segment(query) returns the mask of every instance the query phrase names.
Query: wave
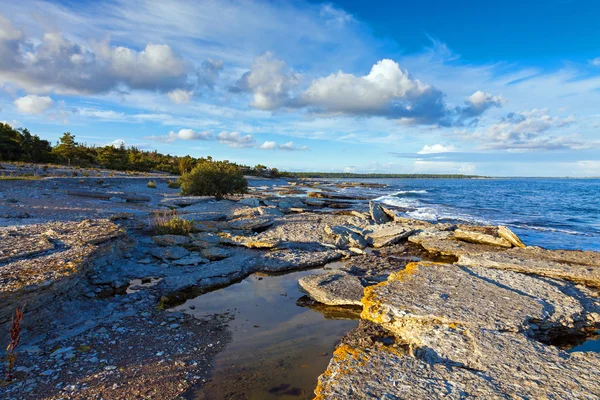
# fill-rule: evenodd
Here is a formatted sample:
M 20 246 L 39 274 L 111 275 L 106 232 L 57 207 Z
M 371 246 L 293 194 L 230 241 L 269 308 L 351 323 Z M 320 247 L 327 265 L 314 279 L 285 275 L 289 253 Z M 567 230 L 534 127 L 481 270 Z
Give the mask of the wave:
M 403 208 L 415 208 L 419 206 L 419 202 L 415 200 L 409 199 L 405 199 L 393 196 L 394 195 L 388 195 L 382 196 L 373 200 L 384 204 L 398 207 Z
M 418 194 L 425 194 L 430 193 L 426 190 L 407 190 L 403 191 L 399 191 L 392 194 L 390 195 L 393 196 L 405 195 Z
M 565 229 L 556 228 L 550 227 L 544 227 L 529 225 L 512 224 L 512 226 L 518 228 L 526 230 L 530 229 L 533 230 L 545 232 L 554 232 L 567 234 L 571 235 L 584 236 L 592 237 L 596 235 L 587 233 L 576 231 Z

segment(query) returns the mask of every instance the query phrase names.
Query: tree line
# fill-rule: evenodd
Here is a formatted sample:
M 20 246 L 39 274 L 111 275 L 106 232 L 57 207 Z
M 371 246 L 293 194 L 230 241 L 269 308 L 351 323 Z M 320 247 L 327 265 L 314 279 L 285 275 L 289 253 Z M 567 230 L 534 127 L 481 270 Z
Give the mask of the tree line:
M 78 143 L 75 136 L 69 132 L 64 133 L 55 145 L 30 132 L 25 128 L 15 129 L 6 123 L 0 123 L 0 161 L 18 161 L 36 163 L 56 163 L 82 167 L 99 167 L 116 170 L 139 171 L 143 172 L 158 171 L 176 174 L 183 174 L 190 171 L 198 164 L 213 162 L 212 156 L 195 158 L 188 155 L 183 157 L 162 154 L 157 151 L 145 151 L 133 146 L 129 147 L 109 145 L 103 146 L 89 146 L 83 143 Z M 253 168 L 227 161 L 223 162 L 239 168 L 246 174 L 255 175 L 270 175 L 278 173 L 276 169 L 269 169 L 261 164 Z

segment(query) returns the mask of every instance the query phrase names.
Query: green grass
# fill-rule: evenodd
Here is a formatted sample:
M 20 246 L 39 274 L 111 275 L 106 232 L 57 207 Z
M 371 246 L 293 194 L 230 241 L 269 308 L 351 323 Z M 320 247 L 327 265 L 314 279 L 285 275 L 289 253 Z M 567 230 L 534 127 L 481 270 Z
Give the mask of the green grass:
M 0 180 L 9 181 L 13 181 L 32 180 L 41 180 L 42 178 L 43 177 L 29 176 L 0 176 Z

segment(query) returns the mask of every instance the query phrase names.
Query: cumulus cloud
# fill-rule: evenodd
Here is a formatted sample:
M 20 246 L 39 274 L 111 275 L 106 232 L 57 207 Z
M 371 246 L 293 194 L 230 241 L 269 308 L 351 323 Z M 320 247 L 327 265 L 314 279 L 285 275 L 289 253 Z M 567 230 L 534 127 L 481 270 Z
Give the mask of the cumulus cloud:
M 22 97 L 15 100 L 14 103 L 18 110 L 23 113 L 30 114 L 39 114 L 43 113 L 47 110 L 52 106 L 54 102 L 51 98 L 47 96 L 29 95 Z
M 191 129 L 182 129 L 177 132 L 171 130 L 166 136 L 152 136 L 147 138 L 154 141 L 169 143 L 174 142 L 178 140 L 184 140 L 188 141 L 193 140 L 215 140 L 216 138 L 211 131 L 195 131 Z
M 417 154 L 429 154 L 442 153 L 453 152 L 456 150 L 454 145 L 449 145 L 435 144 L 433 145 L 425 145 L 422 150 L 418 151 Z
M 275 150 L 277 149 L 289 151 L 304 151 L 308 150 L 308 146 L 301 146 L 299 147 L 295 145 L 292 141 L 286 142 L 288 143 L 278 144 L 273 141 L 266 141 L 258 148 L 265 150 Z
M 185 104 L 190 102 L 191 96 L 192 95 L 191 91 L 189 91 L 181 89 L 175 89 L 167 94 L 169 98 L 173 103 L 178 104 Z
M 459 119 L 471 118 L 479 116 L 492 107 L 502 107 L 506 100 L 501 96 L 495 96 L 489 93 L 481 91 L 477 91 L 467 98 L 465 102 L 465 107 L 459 108 L 457 110 L 459 114 Z
M 253 136 L 249 134 L 247 135 L 243 135 L 239 132 L 235 131 L 232 132 L 228 131 L 222 131 L 217 135 L 217 139 L 220 143 L 225 144 L 229 147 L 234 148 L 247 148 L 256 146 L 256 142 Z
M 263 110 L 274 110 L 283 107 L 290 106 L 292 91 L 299 83 L 299 76 L 293 72 L 288 72 L 286 62 L 276 59 L 270 52 L 266 52 L 265 54 L 257 58 L 252 65 L 251 70 L 245 73 L 236 83 L 232 90 L 234 92 L 249 92 L 253 93 L 253 101 L 249 104 L 253 107 Z
M 41 40 L 26 38 L 6 18 L 0 17 L 0 82 L 10 82 L 32 93 L 89 94 L 105 92 L 123 85 L 132 89 L 160 90 L 165 92 L 186 87 L 189 65 L 166 44 L 147 44 L 144 49 L 138 51 L 122 46 L 113 46 L 107 41 L 82 44 L 71 41 L 58 32 L 49 32 L 44 34 Z
M 256 59 L 250 71 L 244 74 L 231 90 L 235 92 L 251 92 L 253 96 L 250 106 L 264 110 L 291 109 L 306 109 L 313 113 L 326 116 L 342 115 L 349 116 L 379 116 L 397 120 L 404 125 L 425 124 L 446 126 L 463 125 L 465 120 L 477 117 L 491 107 L 500 107 L 504 99 L 479 90 L 468 98 L 464 107 L 449 108 L 445 102 L 445 94 L 439 89 L 415 79 L 394 60 L 384 59 L 374 64 L 367 75 L 359 76 L 341 71 L 328 76 L 314 79 L 304 90 L 299 90 L 300 76 L 289 70 L 285 62 L 274 58 L 271 53 L 266 53 Z
M 436 115 L 440 116 L 443 112 L 443 94 L 434 88 L 410 77 L 407 71 L 401 69 L 398 63 L 388 59 L 384 59 L 375 64 L 368 75 L 362 76 L 357 76 L 340 71 L 323 78 L 315 79 L 298 99 L 300 105 L 309 107 L 324 113 L 360 115 L 381 115 L 394 118 L 415 118 L 419 120 L 428 120 Z
M 277 143 L 273 141 L 265 141 L 260 147 L 260 149 L 267 150 L 273 150 L 277 148 Z
M 462 138 L 469 140 L 473 139 L 479 141 L 484 149 L 512 150 L 516 151 L 585 149 L 597 146 L 598 143 L 587 141 L 577 135 L 559 136 L 548 134 L 551 130 L 567 127 L 575 123 L 575 117 L 571 116 L 563 118 L 550 116 L 547 109 L 533 109 L 533 110 L 516 113 L 511 113 L 497 122 L 481 130 L 470 132 L 465 130 L 457 132 Z

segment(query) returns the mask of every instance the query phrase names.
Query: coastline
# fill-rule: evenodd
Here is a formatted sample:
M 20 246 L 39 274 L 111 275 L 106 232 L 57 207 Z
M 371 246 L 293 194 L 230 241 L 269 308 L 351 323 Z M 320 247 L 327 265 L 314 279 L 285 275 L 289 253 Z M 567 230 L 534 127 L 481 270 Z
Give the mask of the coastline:
M 25 327 L 16 380 L 0 388 L 7 397 L 86 398 L 99 394 L 105 399 L 142 396 L 174 398 L 189 391 L 201 391 L 213 372 L 215 356 L 232 340 L 227 323 L 219 318 L 197 319 L 187 313 L 169 310 L 204 293 L 226 287 L 256 273 L 281 273 L 320 267 L 339 259 L 343 264 L 340 270 L 320 272 L 332 280 L 310 275 L 301 279 L 301 287 L 324 308 L 354 305 L 363 308 L 359 326 L 345 336 L 319 381 L 316 398 L 343 398 L 371 387 L 374 376 L 359 373 L 369 364 L 369 371 L 386 377 L 376 389 L 380 394 L 409 390 L 412 398 L 441 397 L 464 391 L 492 397 L 517 393 L 517 385 L 528 388 L 532 381 L 520 373 L 514 383 L 509 372 L 518 365 L 536 367 L 546 392 L 557 391 L 580 379 L 588 393 L 595 393 L 591 376 L 600 370 L 600 359 L 596 353 L 567 353 L 552 344 L 567 336 L 585 340 L 600 321 L 600 306 L 594 293 L 600 282 L 598 252 L 552 251 L 533 246 L 522 247 L 518 239 L 499 227 L 411 219 L 351 191 L 357 188 L 368 190 L 368 184 L 301 180 L 276 186 L 252 186 L 250 194 L 216 202 L 210 198 L 182 197 L 167 187 L 167 177 L 153 177 L 158 189 L 147 188 L 148 176 L 104 177 L 99 185 L 96 179 L 60 178 L 19 183 L 2 181 L 2 257 L 0 266 L 3 282 L 2 330 L 14 308 L 26 303 Z M 158 210 L 174 209 L 183 218 L 194 220 L 194 232 L 188 235 L 154 235 L 148 228 L 149 215 Z M 134 193 L 151 197 L 150 202 L 128 202 L 113 196 L 107 200 L 67 195 L 72 188 L 111 193 Z M 422 379 L 455 382 L 455 386 L 426 384 Z M 569 366 L 555 371 L 558 360 L 565 360 Z M 500 302 L 485 303 L 490 299 L 504 299 Z M 492 343 L 504 343 L 504 351 Z

